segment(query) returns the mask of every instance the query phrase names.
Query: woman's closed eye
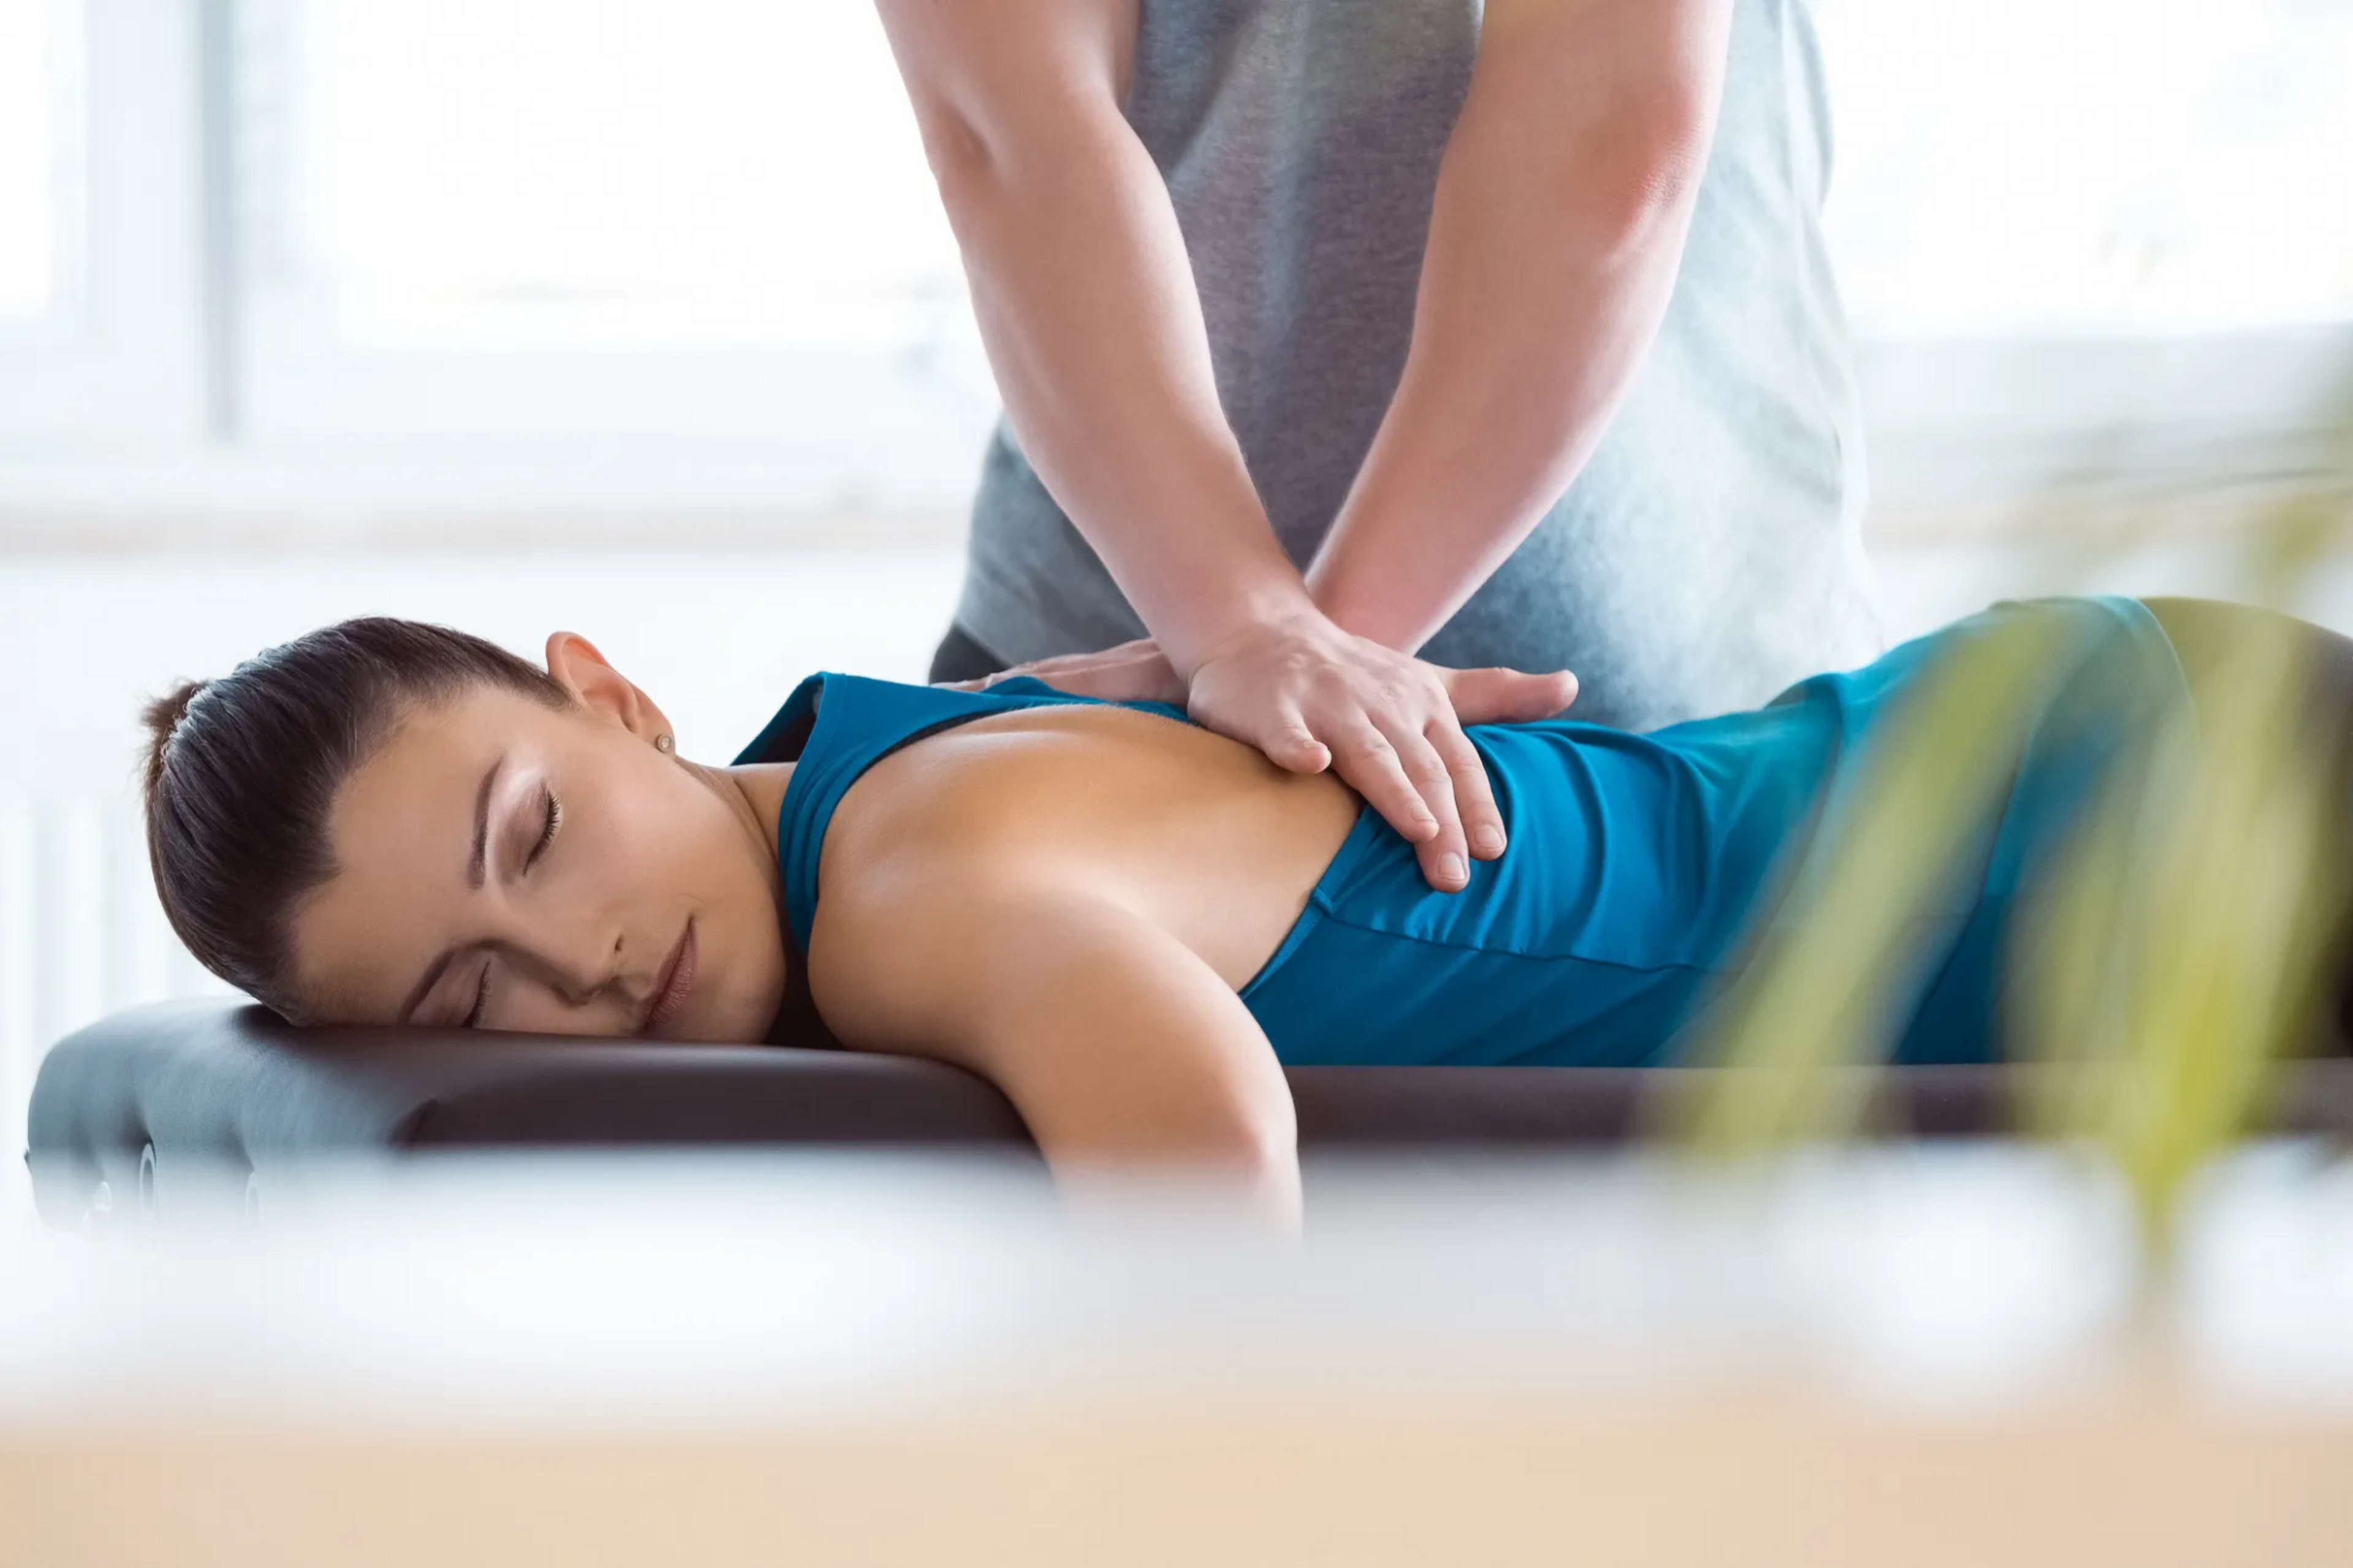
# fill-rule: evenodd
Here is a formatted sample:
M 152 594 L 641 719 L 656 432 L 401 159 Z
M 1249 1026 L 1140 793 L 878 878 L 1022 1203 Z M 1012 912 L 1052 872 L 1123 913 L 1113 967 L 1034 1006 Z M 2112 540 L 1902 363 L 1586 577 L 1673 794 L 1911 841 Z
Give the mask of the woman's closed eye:
M 562 825 L 563 810 L 561 803 L 550 789 L 543 789 L 543 810 L 542 829 L 522 865 L 526 872 L 536 865 L 550 847 Z M 478 981 L 473 1004 L 459 1027 L 480 1028 L 490 1002 L 491 963 L 486 962 Z
M 524 859 L 524 869 L 528 870 L 550 847 L 562 825 L 563 810 L 561 803 L 550 789 L 543 789 L 543 826 L 537 840 Z
M 486 962 L 482 969 L 472 1007 L 459 1026 L 468 1029 L 479 1028 L 489 1001 L 491 964 Z

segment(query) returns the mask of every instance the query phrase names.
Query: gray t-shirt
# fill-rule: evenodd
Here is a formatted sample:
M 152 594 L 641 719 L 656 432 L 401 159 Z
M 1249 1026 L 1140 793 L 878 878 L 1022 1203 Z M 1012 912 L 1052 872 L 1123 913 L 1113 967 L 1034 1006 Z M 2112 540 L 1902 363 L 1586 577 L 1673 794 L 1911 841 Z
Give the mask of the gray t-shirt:
M 1883 643 L 1858 529 L 1865 486 L 1846 333 L 1819 225 L 1830 160 L 1828 111 L 1811 22 L 1799 0 L 1736 0 L 1720 119 L 1675 289 L 1661 331 L 1600 445 L 1567 492 L 1509 560 L 1419 651 L 1439 664 L 1575 669 L 1583 684 L 1575 716 L 1639 729 L 1758 703 L 1802 675 L 1866 661 Z M 1168 184 L 1203 307 L 1221 402 L 1279 540 L 1303 568 L 1329 528 L 1393 394 L 1405 360 L 1438 166 L 1468 85 L 1481 23 L 1478 0 L 1142 0 L 1127 116 Z M 1102 647 L 1145 635 L 1134 611 L 1000 425 L 983 468 L 957 622 L 987 648 L 1013 662 Z

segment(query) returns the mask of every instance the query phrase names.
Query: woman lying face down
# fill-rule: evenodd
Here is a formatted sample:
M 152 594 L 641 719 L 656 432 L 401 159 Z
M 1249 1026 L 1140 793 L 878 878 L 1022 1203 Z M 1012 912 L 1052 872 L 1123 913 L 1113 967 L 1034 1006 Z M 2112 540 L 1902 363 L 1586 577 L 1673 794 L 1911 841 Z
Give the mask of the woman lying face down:
M 1451 893 L 1426 882 L 1414 848 L 1330 774 L 1291 774 L 1161 704 L 1105 704 L 1017 679 L 976 693 L 824 674 L 802 682 L 759 738 L 727 767 L 678 757 L 660 709 L 575 635 L 550 638 L 544 670 L 460 633 L 383 619 L 327 627 L 153 706 L 147 789 L 151 855 L 166 914 L 206 966 L 298 1022 L 415 1025 L 750 1043 L 768 1037 L 795 979 L 842 1043 L 961 1064 L 1006 1091 L 1052 1163 L 1198 1161 L 1240 1172 L 1277 1213 L 1296 1211 L 1295 1132 L 1285 1065 L 1657 1065 L 1680 1060 L 1791 872 L 1907 692 L 1948 652 L 2031 636 L 2041 686 L 1999 725 L 2018 759 L 2006 792 L 1955 857 L 1966 881 L 1936 891 L 1889 1030 L 1899 1061 L 1998 1058 L 2010 917 L 2106 777 L 2146 764 L 2157 730 L 2191 702 L 2196 672 L 2253 628 L 2310 644 L 2330 733 L 2346 733 L 2353 647 L 2312 627 L 2228 605 L 2106 598 L 2004 605 L 1903 646 L 1858 670 L 1806 680 L 1766 707 L 1638 735 L 1557 718 L 1469 729 L 1510 839 Z
M 660 708 L 575 635 L 550 638 L 544 671 L 462 633 L 375 618 L 323 629 L 154 705 L 147 789 L 151 856 L 167 914 L 206 966 L 301 1024 L 394 1024 L 746 1043 L 766 1037 L 785 1000 L 791 964 L 783 876 L 815 857 L 779 859 L 779 820 L 795 765 L 786 761 L 710 766 L 677 755 Z M 1015 1100 L 1050 1159 L 1174 1158 L 1241 1166 L 1283 1205 L 1293 1184 L 1288 1088 L 1236 991 L 1279 942 L 1357 814 L 1354 797 L 1332 778 L 1283 774 L 1249 749 L 1168 718 L 1100 705 L 1024 707 L 997 697 L 856 683 L 964 704 L 971 721 L 879 762 L 828 806 L 820 828 L 823 912 L 806 935 L 807 982 L 826 1022 L 845 1042 L 953 1060 L 991 1078 Z

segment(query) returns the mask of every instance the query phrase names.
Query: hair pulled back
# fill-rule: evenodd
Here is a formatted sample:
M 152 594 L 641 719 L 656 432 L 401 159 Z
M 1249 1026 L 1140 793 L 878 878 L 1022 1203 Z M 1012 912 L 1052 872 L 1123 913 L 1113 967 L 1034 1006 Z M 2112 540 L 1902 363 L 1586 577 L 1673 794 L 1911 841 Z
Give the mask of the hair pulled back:
M 207 970 L 291 1018 L 300 1012 L 290 988 L 292 915 L 301 898 L 333 876 L 330 813 L 341 785 L 390 735 L 405 714 L 485 685 L 513 690 L 555 708 L 570 702 L 565 689 L 533 664 L 484 639 L 441 626 L 388 617 L 364 617 L 330 626 L 260 653 L 216 680 L 189 682 L 149 704 L 143 715 L 150 733 L 143 784 L 147 845 L 159 898 L 174 931 Z

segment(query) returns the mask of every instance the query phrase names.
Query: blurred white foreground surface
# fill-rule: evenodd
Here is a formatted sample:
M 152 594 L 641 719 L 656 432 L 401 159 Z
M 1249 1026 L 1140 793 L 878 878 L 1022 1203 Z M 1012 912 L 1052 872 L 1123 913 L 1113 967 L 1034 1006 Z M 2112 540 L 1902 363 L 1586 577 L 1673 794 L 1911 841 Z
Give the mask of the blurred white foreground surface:
M 1611 1562 L 2343 1562 L 2353 1521 L 2353 1169 L 2286 1144 L 2244 1155 L 2202 1188 L 2173 1286 L 2137 1306 L 2126 1209 L 2109 1185 L 2056 1158 L 1991 1150 L 1905 1150 L 1798 1161 L 1748 1184 L 1702 1183 L 1644 1162 L 1330 1167 L 1311 1173 L 1309 1237 L 1289 1245 L 1238 1229 L 1183 1189 L 1130 1190 L 1069 1215 L 1013 1167 L 796 1157 L 446 1160 L 326 1172 L 248 1221 L 114 1231 L 103 1244 L 10 1222 L 0 1246 L 0 1562 L 1543 1562 L 1581 1542 Z

